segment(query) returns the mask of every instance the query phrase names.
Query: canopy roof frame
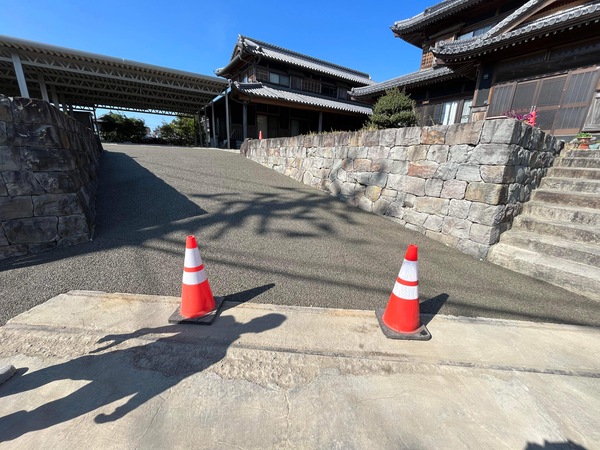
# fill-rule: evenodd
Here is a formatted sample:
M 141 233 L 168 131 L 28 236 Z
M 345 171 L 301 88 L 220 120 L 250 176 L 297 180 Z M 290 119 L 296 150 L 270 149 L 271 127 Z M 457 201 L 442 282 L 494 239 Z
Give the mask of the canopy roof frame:
M 98 107 L 170 115 L 195 115 L 227 88 L 227 81 L 219 78 L 91 53 L 0 35 L 0 92 L 9 95 L 23 95 L 23 91 L 18 84 L 19 76 L 24 75 L 29 92 L 41 92 L 44 97 L 44 91 L 55 89 L 60 99 L 76 107 Z M 21 75 L 14 63 L 16 54 L 22 68 Z

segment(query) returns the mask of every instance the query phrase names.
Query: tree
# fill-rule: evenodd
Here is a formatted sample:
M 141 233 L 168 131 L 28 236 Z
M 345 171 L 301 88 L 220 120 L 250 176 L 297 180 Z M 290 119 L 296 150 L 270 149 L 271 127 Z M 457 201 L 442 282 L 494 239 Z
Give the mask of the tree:
M 398 89 L 393 89 L 386 92 L 376 103 L 373 108 L 373 112 L 366 127 L 373 127 L 377 129 L 404 127 L 413 126 L 417 126 L 417 116 L 415 110 L 415 101 L 403 92 Z
M 189 146 L 198 145 L 203 145 L 205 134 L 202 126 L 196 122 L 194 118 L 190 117 L 179 116 L 169 123 L 163 122 L 161 126 L 157 127 L 154 131 L 155 135 L 163 142 L 168 144 Z
M 142 142 L 146 135 L 146 126 L 143 119 L 133 118 L 129 118 L 124 115 L 119 113 L 114 113 L 112 111 L 100 117 L 101 127 L 100 133 L 101 137 L 104 142 L 124 142 L 128 141 L 135 142 Z

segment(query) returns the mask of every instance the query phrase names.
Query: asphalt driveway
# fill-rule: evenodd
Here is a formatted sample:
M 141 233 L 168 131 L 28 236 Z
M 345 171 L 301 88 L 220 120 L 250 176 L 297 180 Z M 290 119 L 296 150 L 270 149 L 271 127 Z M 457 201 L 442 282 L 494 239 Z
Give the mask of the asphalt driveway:
M 229 296 L 229 300 L 247 300 L 264 303 L 373 310 L 386 305 L 407 246 L 412 243 L 419 245 L 420 292 L 423 312 L 600 326 L 600 304 L 551 285 L 472 258 L 381 217 L 360 210 L 248 160 L 235 153 L 211 149 L 107 145 L 102 160 L 96 233 L 92 242 L 38 255 L 0 262 L 0 323 L 61 293 L 71 290 L 87 290 L 176 296 L 180 293 L 185 236 L 196 234 L 214 294 Z

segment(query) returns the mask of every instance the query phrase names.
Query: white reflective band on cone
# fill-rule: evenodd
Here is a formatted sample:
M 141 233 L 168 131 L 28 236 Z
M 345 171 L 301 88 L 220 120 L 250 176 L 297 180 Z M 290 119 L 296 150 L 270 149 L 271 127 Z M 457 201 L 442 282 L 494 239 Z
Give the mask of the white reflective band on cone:
M 184 267 L 189 268 L 193 268 L 201 266 L 203 264 L 198 248 L 188 249 L 186 248 L 185 252 L 184 263 Z
M 200 284 L 207 280 L 207 278 L 204 268 L 200 271 L 194 272 L 186 272 L 184 271 L 182 280 L 183 284 L 190 285 L 195 285 Z
M 400 270 L 398 277 L 404 280 L 412 282 L 418 281 L 418 263 L 415 261 L 404 260 L 403 264 Z
M 406 286 L 396 282 L 393 290 L 393 294 L 397 297 L 401 299 L 408 300 L 418 300 L 419 295 L 418 294 L 418 286 Z

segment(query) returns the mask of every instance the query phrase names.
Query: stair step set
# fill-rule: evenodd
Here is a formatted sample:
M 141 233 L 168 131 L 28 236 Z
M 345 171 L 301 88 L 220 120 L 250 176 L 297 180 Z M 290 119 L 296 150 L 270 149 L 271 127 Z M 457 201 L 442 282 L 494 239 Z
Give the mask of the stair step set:
M 600 301 L 600 270 L 596 267 L 591 266 L 558 258 L 550 258 L 545 255 L 500 243 L 492 248 L 492 262 L 507 268 L 553 284 L 580 295 Z
M 600 210 L 587 208 L 553 205 L 544 202 L 530 201 L 524 205 L 522 216 L 535 217 L 544 220 L 550 220 L 556 222 L 565 222 L 589 226 L 595 226 L 600 227 Z
M 600 151 L 569 151 L 562 157 L 556 159 L 554 167 L 550 168 L 547 175 L 542 181 L 540 187 L 534 191 L 530 201 L 524 204 L 522 214 L 515 218 L 512 229 L 502 234 L 500 242 L 492 247 L 488 256 L 489 261 L 559 286 L 578 294 L 600 301 Z
M 577 243 L 569 241 L 556 239 L 550 236 L 543 236 L 535 233 L 515 230 L 510 236 L 501 240 L 502 243 L 508 245 L 557 258 L 563 258 L 571 261 L 596 267 L 600 267 L 600 247 L 596 246 L 591 246 L 584 243 Z
M 546 189 L 560 190 L 580 192 L 600 193 L 600 180 L 575 179 L 563 177 L 545 177 L 542 181 L 540 187 Z
M 569 167 L 592 168 L 600 168 L 600 158 L 593 158 L 571 157 L 565 157 L 556 159 L 555 167 Z
M 600 169 L 589 168 L 563 167 L 553 167 L 548 170 L 547 176 L 550 177 L 579 178 L 583 179 L 592 180 L 600 180 Z
M 550 207 L 554 204 L 562 206 L 568 206 L 586 208 L 600 209 L 600 195 L 592 193 L 578 193 L 565 191 L 544 189 L 540 188 L 533 192 L 532 200 L 548 203 Z
M 523 230 L 537 233 L 549 236 L 554 236 L 558 238 L 578 242 L 596 244 L 600 241 L 600 228 L 561 222 L 553 222 L 525 216 L 518 216 L 513 225 Z

